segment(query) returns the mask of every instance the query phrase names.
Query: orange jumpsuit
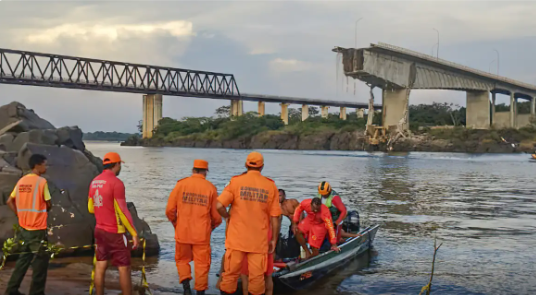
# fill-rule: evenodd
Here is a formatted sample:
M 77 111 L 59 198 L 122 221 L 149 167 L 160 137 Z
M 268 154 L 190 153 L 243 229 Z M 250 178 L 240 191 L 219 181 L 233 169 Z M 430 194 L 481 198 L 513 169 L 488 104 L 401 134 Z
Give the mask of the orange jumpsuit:
M 279 202 L 278 189 L 272 180 L 261 175 L 259 171 L 251 170 L 246 173 L 233 177 L 217 200 L 225 207 L 231 205 L 229 223 L 226 236 L 226 249 L 224 267 L 220 287 L 221 291 L 232 294 L 236 291 L 239 276 L 240 276 L 243 258 L 248 260 L 249 280 L 248 291 L 254 295 L 265 294 L 265 281 L 264 274 L 267 267 L 268 241 L 268 231 L 270 217 L 278 217 L 282 214 Z
M 178 181 L 173 191 L 171 192 L 166 209 L 166 214 L 168 218 L 175 226 L 176 253 L 175 257 L 180 283 L 188 279 L 192 280 L 190 262 L 193 260 L 195 264 L 195 282 L 194 289 L 200 291 L 208 289 L 208 278 L 211 262 L 211 255 L 210 240 L 212 230 L 222 223 L 222 219 L 216 209 L 217 195 L 217 189 L 211 182 L 207 181 L 203 175 L 199 174 L 193 174 L 192 176 Z
M 319 212 L 313 212 L 311 207 L 312 199 L 303 200 L 295 210 L 293 219 L 294 223 L 299 223 L 298 228 L 303 233 L 305 238 L 308 238 L 308 242 L 311 247 L 318 249 L 321 247 L 327 232 L 329 235 L 331 245 L 336 244 L 337 238 L 333 225 L 333 222 L 330 211 L 326 205 L 322 204 Z M 300 222 L 300 217 L 304 210 L 308 215 Z

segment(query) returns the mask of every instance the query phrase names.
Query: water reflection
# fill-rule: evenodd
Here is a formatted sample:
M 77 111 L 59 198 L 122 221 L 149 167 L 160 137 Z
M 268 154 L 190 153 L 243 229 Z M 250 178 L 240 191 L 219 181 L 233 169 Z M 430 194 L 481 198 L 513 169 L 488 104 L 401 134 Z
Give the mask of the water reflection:
M 438 254 L 433 291 L 439 294 L 536 294 L 534 245 L 536 234 L 534 219 L 536 214 L 535 191 L 533 180 L 534 163 L 530 163 L 526 155 L 478 155 L 426 153 L 391 154 L 355 152 L 275 151 L 264 151 L 266 167 L 263 173 L 275 180 L 278 187 L 286 189 L 288 198 L 304 199 L 315 195 L 319 181 L 328 180 L 339 193 L 349 208 L 358 210 L 365 224 L 379 223 L 381 227 L 376 237 L 374 251 L 367 263 L 357 260 L 304 294 L 417 294 L 428 281 L 435 237 L 445 242 Z M 152 261 L 148 279 L 158 294 L 174 294 L 180 292 L 174 258 L 173 228 L 164 216 L 164 208 L 169 194 L 178 179 L 188 176 L 193 159 L 204 158 L 210 162 L 209 180 L 221 191 L 231 177 L 242 172 L 247 151 L 237 150 L 154 148 L 122 148 L 116 145 L 88 144 L 89 149 L 100 157 L 107 151 L 118 151 L 128 163 L 121 176 L 127 186 L 127 198 L 136 202 L 139 215 L 146 219 L 161 241 L 162 251 L 160 257 Z M 218 294 L 213 287 L 216 281 L 215 275 L 224 249 L 224 228 L 220 227 L 212 234 L 213 262 L 210 280 L 210 294 Z

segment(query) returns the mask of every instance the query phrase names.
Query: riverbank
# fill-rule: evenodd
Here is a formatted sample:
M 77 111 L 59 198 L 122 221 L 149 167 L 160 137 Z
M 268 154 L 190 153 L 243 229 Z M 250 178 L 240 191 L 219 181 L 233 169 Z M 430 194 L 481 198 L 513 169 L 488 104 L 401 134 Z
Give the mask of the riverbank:
M 143 140 L 137 138 L 128 140 L 120 145 L 125 146 L 168 147 L 230 148 L 235 149 L 275 149 L 298 150 L 315 150 L 362 151 L 373 150 L 372 146 L 368 145 L 363 130 L 351 131 L 319 130 L 314 132 L 302 133 L 283 130 L 270 130 L 251 136 L 244 136 L 232 139 L 211 138 L 202 133 L 172 138 L 157 137 Z M 531 128 L 517 130 L 513 129 L 495 130 L 474 130 L 462 128 L 453 128 L 451 129 L 438 129 L 423 131 L 406 138 L 399 139 L 393 146 L 393 151 L 408 152 L 414 151 L 433 152 L 486 153 L 508 153 L 533 152 L 536 141 L 536 130 Z M 379 150 L 387 152 L 387 144 L 380 144 Z

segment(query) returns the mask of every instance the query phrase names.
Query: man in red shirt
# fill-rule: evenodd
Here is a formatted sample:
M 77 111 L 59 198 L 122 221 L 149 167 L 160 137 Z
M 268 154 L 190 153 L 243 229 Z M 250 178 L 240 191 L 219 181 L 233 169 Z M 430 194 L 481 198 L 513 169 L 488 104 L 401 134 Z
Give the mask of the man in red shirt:
M 331 185 L 326 181 L 322 181 L 319 185 L 318 190 L 319 194 L 318 197 L 321 198 L 323 204 L 326 205 L 330 212 L 334 225 L 337 236 L 337 240 L 339 241 L 343 238 L 348 238 L 361 236 L 358 234 L 354 234 L 345 232 L 342 227 L 342 224 L 347 215 L 347 211 L 346 207 L 343 203 L 340 196 L 336 191 L 332 189 Z
M 330 242 L 332 246 L 331 249 L 335 251 L 341 251 L 337 246 L 337 239 L 333 225 L 333 222 L 328 208 L 322 203 L 320 198 L 314 198 L 302 201 L 295 211 L 292 222 L 292 229 L 298 241 L 306 253 L 306 259 L 313 257 L 319 254 L 319 250 L 327 233 L 329 234 Z M 300 217 L 304 210 L 308 215 L 300 222 Z M 305 238 L 307 238 L 312 251 L 307 247 Z
M 107 153 L 104 157 L 103 163 L 104 167 L 104 171 L 93 180 L 90 186 L 88 205 L 89 212 L 95 214 L 96 224 L 95 232 L 96 254 L 97 262 L 95 272 L 95 286 L 97 295 L 104 295 L 104 289 L 105 273 L 109 259 L 113 265 L 118 267 L 122 292 L 125 295 L 131 295 L 132 291 L 130 261 L 131 257 L 130 254 L 131 248 L 125 235 L 126 229 L 131 234 L 133 241 L 133 249 L 137 248 L 139 244 L 138 236 L 130 213 L 128 210 L 125 197 L 125 187 L 122 181 L 117 177 L 121 170 L 121 163 L 123 163 L 118 153 Z

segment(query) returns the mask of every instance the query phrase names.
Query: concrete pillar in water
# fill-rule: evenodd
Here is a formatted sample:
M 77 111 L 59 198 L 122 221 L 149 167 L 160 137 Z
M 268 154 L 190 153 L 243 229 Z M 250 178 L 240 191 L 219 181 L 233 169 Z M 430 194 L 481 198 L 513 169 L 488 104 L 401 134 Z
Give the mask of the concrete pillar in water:
M 281 118 L 285 125 L 288 125 L 289 120 L 288 113 L 288 105 L 290 104 L 285 103 L 281 103 Z
M 258 104 L 258 112 L 259 116 L 264 116 L 265 114 L 265 102 L 259 101 Z
M 515 98 L 515 94 L 512 92 L 511 91 L 510 98 L 510 127 L 512 128 L 516 128 L 517 106 L 517 99 Z
M 536 96 L 533 96 L 530 101 L 530 115 L 534 117 L 535 115 L 536 117 Z
M 243 101 L 239 100 L 231 100 L 231 116 L 242 116 L 243 114 Z
M 149 95 L 143 95 L 143 110 L 142 133 L 142 138 L 152 138 L 153 132 L 158 125 L 158 123 L 162 118 L 163 114 L 162 110 L 163 102 L 162 95 L 158 94 L 153 94 Z
M 408 96 L 410 89 L 398 89 L 390 90 L 382 89 L 383 110 L 382 108 L 383 126 L 386 127 L 393 126 L 397 126 L 399 122 L 403 117 L 406 111 L 406 123 L 403 127 L 404 130 L 407 130 L 409 126 L 409 110 L 406 108 L 410 105 L 406 101 L 406 97 Z M 375 110 L 370 110 L 371 113 Z
M 328 117 L 328 112 L 329 106 L 321 106 L 321 114 L 322 118 L 323 118 L 327 119 Z
M 340 107 L 340 119 L 342 120 L 346 120 L 347 118 L 346 111 L 346 107 Z
M 304 105 L 306 104 L 302 105 L 302 121 L 304 121 L 308 119 L 309 115 L 309 110 L 308 105 Z
M 476 129 L 489 129 L 490 125 L 490 110 L 489 91 L 467 91 L 466 94 L 466 127 Z
M 356 110 L 357 118 L 364 118 L 364 113 L 365 109 L 361 108 L 362 109 L 358 109 Z
M 491 125 L 495 125 L 495 121 L 496 103 L 496 93 L 494 92 L 492 92 L 492 96 L 491 115 Z

